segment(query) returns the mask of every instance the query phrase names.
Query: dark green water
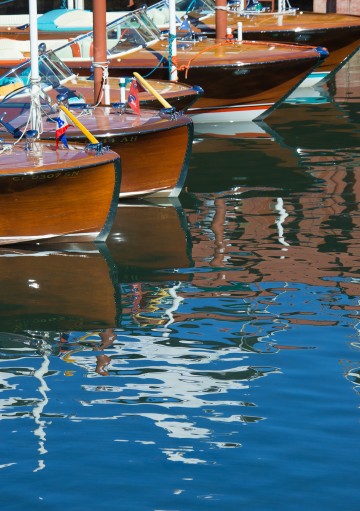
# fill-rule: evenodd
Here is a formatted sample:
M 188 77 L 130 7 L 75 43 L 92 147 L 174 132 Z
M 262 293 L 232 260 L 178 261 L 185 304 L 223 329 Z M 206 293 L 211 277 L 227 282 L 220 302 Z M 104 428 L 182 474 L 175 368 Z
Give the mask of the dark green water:
M 245 507 L 257 511 L 358 511 L 359 450 L 360 340 L 359 336 L 360 200 L 360 58 L 355 56 L 326 87 L 283 105 L 261 125 L 199 126 L 185 189 L 177 202 L 159 204 L 137 203 L 121 205 L 108 245 L 69 252 L 12 249 L 1 254 L 0 319 L 0 474 L 2 479 L 1 506 L 5 511 L 83 509 L 156 511 L 237 510 Z

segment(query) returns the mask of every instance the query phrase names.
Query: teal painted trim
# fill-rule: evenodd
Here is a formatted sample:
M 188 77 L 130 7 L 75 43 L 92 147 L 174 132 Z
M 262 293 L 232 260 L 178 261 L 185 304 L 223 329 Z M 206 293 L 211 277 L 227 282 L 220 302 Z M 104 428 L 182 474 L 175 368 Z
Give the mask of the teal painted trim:
M 48 12 L 38 17 L 38 28 L 39 32 L 43 31 L 54 32 L 69 32 L 70 29 L 72 32 L 81 31 L 91 31 L 93 27 L 92 26 L 88 27 L 57 27 L 56 22 L 57 18 L 65 13 L 70 12 L 75 12 L 78 10 L 72 9 L 56 9 Z M 92 12 L 90 11 L 83 11 L 86 12 Z

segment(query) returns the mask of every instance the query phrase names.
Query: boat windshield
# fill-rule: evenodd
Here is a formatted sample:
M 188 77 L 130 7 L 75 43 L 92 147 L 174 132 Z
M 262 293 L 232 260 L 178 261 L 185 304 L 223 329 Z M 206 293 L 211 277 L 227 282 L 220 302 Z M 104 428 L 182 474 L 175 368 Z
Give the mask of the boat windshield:
M 31 105 L 31 86 L 26 86 L 14 91 L 6 96 L 0 103 L 0 135 L 6 130 L 12 134 L 13 134 L 16 139 L 27 127 L 29 122 Z M 42 89 L 39 99 L 41 116 L 45 117 L 50 120 L 51 118 L 56 117 L 56 110 L 52 105 L 50 100 Z
M 107 55 L 111 57 L 137 49 L 140 47 L 145 47 L 157 41 L 161 38 L 161 33 L 157 27 L 147 15 L 145 9 L 139 9 L 107 24 L 106 26 L 107 48 Z M 93 31 L 76 38 L 65 45 L 54 50 L 57 55 L 62 59 L 69 61 L 73 59 L 80 60 L 84 60 L 93 59 L 93 49 L 94 45 L 93 38 Z
M 41 88 L 47 90 L 51 88 L 56 88 L 75 77 L 74 73 L 52 52 L 45 53 L 39 56 L 39 74 L 41 81 Z M 2 98 L 13 91 L 24 87 L 30 84 L 31 70 L 31 64 L 30 60 L 18 66 L 0 77 L 0 98 Z
M 228 5 L 228 9 L 233 12 L 239 15 L 243 15 L 248 16 L 250 12 L 252 15 L 262 15 L 260 14 L 271 12 L 271 7 L 264 7 L 261 2 L 261 0 L 229 0 Z M 289 0 L 278 0 L 278 9 L 272 13 L 275 17 L 283 13 L 289 14 L 293 15 L 297 13 L 298 9 L 292 7 Z
M 175 2 L 176 6 L 177 22 L 180 22 L 183 16 L 191 12 L 195 12 L 202 16 L 208 15 L 214 13 L 215 9 L 215 0 L 176 0 Z M 169 0 L 162 0 L 147 8 L 148 17 L 159 27 L 163 27 L 169 24 Z
M 180 11 L 184 11 L 188 12 L 193 11 L 198 12 L 203 14 L 207 13 L 213 13 L 215 10 L 215 0 L 176 0 L 176 9 Z

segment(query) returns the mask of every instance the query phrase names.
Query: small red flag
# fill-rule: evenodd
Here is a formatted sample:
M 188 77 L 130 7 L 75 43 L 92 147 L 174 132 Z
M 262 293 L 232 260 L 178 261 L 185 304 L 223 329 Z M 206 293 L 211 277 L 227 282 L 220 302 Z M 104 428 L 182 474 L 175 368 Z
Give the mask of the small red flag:
M 137 115 L 140 115 L 140 111 L 139 94 L 138 85 L 136 79 L 133 79 L 131 83 L 129 92 L 128 101 L 129 106 L 132 108 Z

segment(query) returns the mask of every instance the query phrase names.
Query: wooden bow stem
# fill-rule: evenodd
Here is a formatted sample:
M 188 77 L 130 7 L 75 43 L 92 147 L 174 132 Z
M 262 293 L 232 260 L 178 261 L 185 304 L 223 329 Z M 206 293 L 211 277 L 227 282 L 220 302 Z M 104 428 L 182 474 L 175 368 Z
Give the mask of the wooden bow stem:
M 133 74 L 135 77 L 148 91 L 149 92 L 162 104 L 164 108 L 172 108 L 172 106 L 154 89 L 139 73 L 135 72 Z

